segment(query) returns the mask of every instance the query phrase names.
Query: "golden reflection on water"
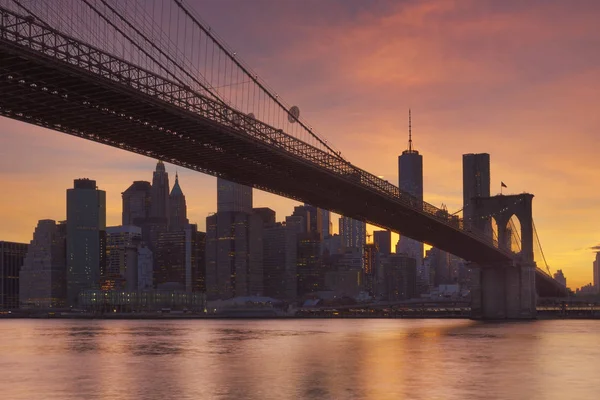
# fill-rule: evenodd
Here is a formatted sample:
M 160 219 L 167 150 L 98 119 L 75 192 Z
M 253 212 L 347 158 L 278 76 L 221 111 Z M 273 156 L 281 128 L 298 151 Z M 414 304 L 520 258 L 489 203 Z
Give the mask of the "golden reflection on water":
M 0 399 L 266 399 L 538 399 L 597 399 L 597 372 L 600 365 L 600 321 L 542 321 L 522 323 L 483 323 L 461 320 L 365 320 L 139 321 L 0 320 Z

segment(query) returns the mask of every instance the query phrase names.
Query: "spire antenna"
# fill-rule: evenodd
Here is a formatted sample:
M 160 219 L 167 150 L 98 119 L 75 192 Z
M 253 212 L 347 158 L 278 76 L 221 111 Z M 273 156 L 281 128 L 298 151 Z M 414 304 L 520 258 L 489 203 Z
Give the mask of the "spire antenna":
M 409 148 L 409 152 L 412 152 L 412 134 L 411 117 L 411 110 L 409 107 Z

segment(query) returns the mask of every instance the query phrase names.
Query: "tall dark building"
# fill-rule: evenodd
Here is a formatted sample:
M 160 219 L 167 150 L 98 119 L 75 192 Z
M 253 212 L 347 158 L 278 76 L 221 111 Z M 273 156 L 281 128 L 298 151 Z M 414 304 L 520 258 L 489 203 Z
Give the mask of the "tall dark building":
M 138 261 L 137 254 L 138 250 L 138 246 L 141 242 L 142 231 L 140 227 L 130 225 L 128 226 L 106 227 L 107 238 L 106 243 L 106 269 L 102 277 L 102 283 L 101 285 L 103 290 L 123 290 L 129 287 L 132 291 L 137 289 Z
M 297 296 L 297 245 L 298 233 L 294 226 L 280 223 L 266 226 L 263 231 L 263 267 L 264 295 L 270 297 L 283 300 L 295 300 Z
M 298 245 L 297 252 L 297 278 L 298 296 L 302 296 L 306 294 L 319 291 L 324 290 L 325 276 L 325 272 L 323 269 L 321 259 L 321 238 L 320 233 L 314 232 L 299 233 L 297 241 Z
M 187 209 L 185 197 L 180 187 L 177 173 L 174 185 L 169 197 L 169 231 L 179 231 L 184 229 L 184 228 L 189 222 L 187 218 Z
M 342 243 L 345 248 L 356 248 L 362 250 L 366 241 L 366 223 L 346 217 L 341 217 L 339 220 L 339 233 L 342 239 Z
M 259 216 L 263 222 L 264 227 L 265 226 L 271 226 L 276 224 L 276 212 L 273 210 L 269 208 L 265 207 L 261 207 L 257 208 L 253 208 L 253 213 Z
M 197 291 L 203 289 L 205 278 L 204 267 L 205 233 L 197 231 L 197 225 L 193 224 L 187 224 L 183 229 L 176 231 L 162 232 L 158 238 L 157 263 L 155 267 L 156 286 L 159 288 L 164 284 L 177 285 L 178 290 L 193 291 Z
M 95 289 L 100 287 L 100 278 L 105 269 L 106 237 L 106 192 L 96 188 L 96 181 L 87 179 L 76 179 L 74 183 L 74 189 L 67 189 L 67 296 L 68 305 L 75 306 L 80 292 L 87 289 Z
M 325 237 L 323 223 L 323 214 L 324 210 L 307 204 L 295 207 L 294 211 L 292 215 L 295 216 L 302 216 L 306 222 L 307 228 L 307 232 L 315 232 L 319 234 L 322 240 Z
M 408 149 L 403 151 L 398 159 L 399 171 L 399 186 L 400 190 L 417 198 L 419 201 L 423 201 L 423 158 L 418 151 L 413 148 L 412 137 L 412 129 L 411 114 L 409 109 L 409 134 Z M 418 265 L 422 265 L 423 255 L 423 244 L 407 237 L 401 236 L 398 246 L 397 252 L 404 253 L 416 259 Z
M 0 241 L 0 310 L 14 309 L 19 307 L 19 274 L 27 252 L 28 244 L 3 241 Z
M 20 272 L 19 284 L 20 288 L 19 296 L 20 307 L 37 308 L 65 307 L 66 301 L 66 222 L 62 222 L 57 225 L 54 220 L 40 220 L 35 230 Z
M 151 210 L 151 184 L 146 181 L 134 181 L 131 186 L 122 193 L 122 225 L 125 226 L 134 225 L 139 226 L 150 216 Z
M 207 217 L 206 250 L 206 275 L 207 297 L 211 299 L 227 299 L 231 297 L 262 294 L 263 279 L 262 274 L 262 231 L 263 221 L 259 215 L 240 212 L 219 212 Z
M 220 178 L 217 178 L 217 212 L 243 212 L 248 214 L 252 212 L 252 188 L 247 186 L 246 186 Z
M 169 211 L 169 179 L 163 161 L 158 161 L 153 176 L 151 191 L 151 217 L 156 218 L 164 218 L 168 225 Z
M 490 158 L 489 154 L 483 153 L 478 154 L 463 154 L 463 217 L 466 224 L 470 225 L 473 214 L 474 207 L 471 200 L 475 197 L 490 197 Z
M 417 272 L 415 259 L 404 255 L 392 254 L 384 259 L 381 267 L 378 272 L 377 289 L 379 297 L 386 301 L 406 300 L 417 296 Z
M 329 210 L 322 209 L 322 217 L 323 235 L 323 239 L 329 238 L 332 234 L 333 236 L 332 227 L 331 214 Z
M 263 290 L 263 276 L 262 257 L 263 247 L 262 240 L 263 218 L 268 222 L 271 218 L 268 211 L 261 209 L 254 213 L 252 207 L 252 188 L 227 181 L 223 179 L 217 179 L 217 194 L 218 212 L 211 216 L 207 217 L 206 248 L 206 278 L 207 298 L 212 299 L 225 299 L 238 296 L 255 295 L 261 295 Z
M 380 254 L 387 255 L 391 254 L 391 232 L 386 230 L 382 230 L 380 231 L 374 231 L 373 234 L 374 242 Z

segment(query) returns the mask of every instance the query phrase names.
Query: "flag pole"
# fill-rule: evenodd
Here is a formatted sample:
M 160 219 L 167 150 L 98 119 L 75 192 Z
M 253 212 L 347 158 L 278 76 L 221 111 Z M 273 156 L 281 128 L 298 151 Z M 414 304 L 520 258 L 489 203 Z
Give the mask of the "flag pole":
M 503 186 L 501 181 L 501 193 L 500 193 L 502 196 L 502 190 Z

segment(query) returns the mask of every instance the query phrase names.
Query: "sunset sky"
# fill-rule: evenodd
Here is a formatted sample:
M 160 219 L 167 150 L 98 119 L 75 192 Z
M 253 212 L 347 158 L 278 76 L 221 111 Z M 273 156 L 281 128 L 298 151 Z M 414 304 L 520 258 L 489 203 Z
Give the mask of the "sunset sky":
M 297 1 L 256 0 L 188 1 L 209 25 L 289 103 L 299 105 L 303 116 L 354 164 L 397 184 L 397 157 L 407 146 L 407 113 L 412 108 L 414 145 L 424 157 L 424 198 L 434 205 L 446 204 L 452 213 L 462 207 L 462 154 L 486 152 L 491 154 L 492 194 L 499 193 L 501 180 L 507 185 L 506 193 L 534 193 L 534 218 L 551 270 L 563 269 L 571 289 L 592 281 L 593 247 L 600 244 L 600 136 L 600 1 L 450 1 L 309 0 Z M 77 177 L 96 179 L 100 188 L 107 191 L 107 225 L 121 224 L 121 193 L 135 180 L 151 180 L 154 160 L 0 117 L 0 240 L 29 242 L 38 219 L 66 219 L 66 191 Z M 187 199 L 189 220 L 204 229 L 206 215 L 216 210 L 216 178 L 179 168 L 180 183 Z M 295 202 L 255 190 L 254 205 L 275 208 L 279 221 L 291 213 Z M 166 165 L 173 184 L 176 167 Z

